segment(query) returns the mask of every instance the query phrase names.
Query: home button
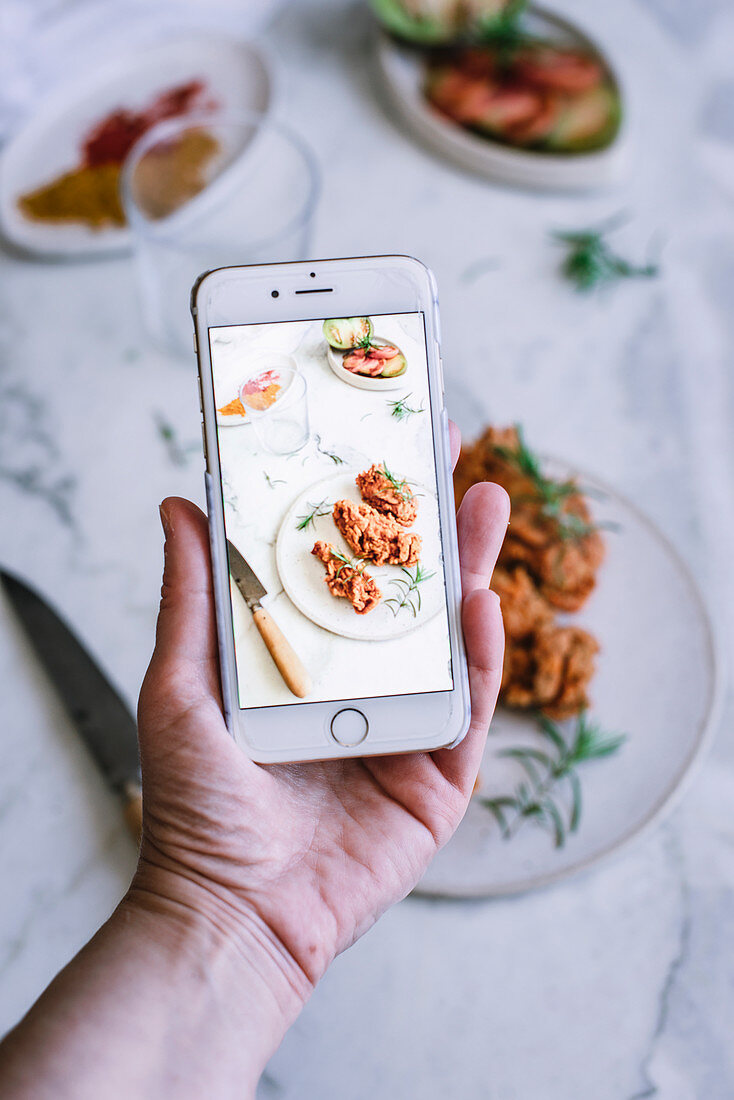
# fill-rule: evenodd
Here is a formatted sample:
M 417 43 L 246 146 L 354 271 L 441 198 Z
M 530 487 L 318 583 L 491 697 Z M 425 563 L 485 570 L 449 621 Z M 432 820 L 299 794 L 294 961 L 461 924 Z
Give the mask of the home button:
M 355 708 L 345 708 L 336 713 L 331 721 L 330 728 L 331 734 L 335 741 L 345 747 L 354 747 L 358 745 L 366 738 L 368 731 L 368 722 L 365 716 Z

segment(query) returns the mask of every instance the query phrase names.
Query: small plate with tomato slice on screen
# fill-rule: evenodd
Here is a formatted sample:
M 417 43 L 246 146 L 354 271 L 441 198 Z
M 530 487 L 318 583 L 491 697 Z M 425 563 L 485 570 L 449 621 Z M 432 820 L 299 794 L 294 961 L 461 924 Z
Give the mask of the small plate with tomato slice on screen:
M 371 0 L 382 29 L 376 52 L 383 82 L 393 108 L 418 138 L 439 154 L 466 169 L 504 183 L 540 188 L 583 189 L 611 184 L 621 177 L 627 158 L 624 102 L 618 77 L 600 48 L 573 24 L 548 11 L 517 0 L 476 0 L 461 6 L 447 0 Z
M 376 335 L 370 317 L 329 319 L 323 323 L 323 332 L 327 347 L 327 359 L 334 374 L 349 385 L 366 390 L 388 390 L 400 387 L 408 367 L 406 356 L 397 345 Z

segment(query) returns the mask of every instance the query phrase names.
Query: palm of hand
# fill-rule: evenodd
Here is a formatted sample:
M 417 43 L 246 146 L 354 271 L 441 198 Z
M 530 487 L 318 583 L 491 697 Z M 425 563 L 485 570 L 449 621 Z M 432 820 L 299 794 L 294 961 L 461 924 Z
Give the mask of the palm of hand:
M 195 880 L 238 913 L 264 922 L 312 982 L 319 978 L 335 954 L 349 946 L 388 906 L 411 890 L 439 846 L 449 838 L 463 815 L 476 775 L 499 684 L 503 642 L 498 604 L 486 588 L 506 525 L 507 503 L 502 491 L 487 484 L 468 494 L 459 521 L 465 599 L 464 628 L 471 665 L 472 727 L 458 749 L 404 756 L 260 767 L 247 758 L 229 736 L 221 714 L 205 519 L 191 504 L 168 502 L 166 568 L 156 650 L 141 693 L 139 712 L 144 785 L 144 835 L 141 861 Z

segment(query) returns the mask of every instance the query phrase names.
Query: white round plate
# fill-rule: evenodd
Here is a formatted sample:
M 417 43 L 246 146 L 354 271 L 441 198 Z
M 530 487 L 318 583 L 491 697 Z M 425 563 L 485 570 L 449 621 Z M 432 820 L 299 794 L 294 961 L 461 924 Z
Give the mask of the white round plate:
M 16 204 L 19 196 L 40 186 L 78 164 L 80 141 L 90 129 L 116 107 L 143 108 L 160 92 L 192 79 L 202 79 L 210 96 L 223 111 L 252 110 L 266 112 L 272 100 L 272 80 L 262 54 L 249 43 L 207 34 L 184 37 L 129 53 L 54 91 L 34 112 L 30 120 L 6 146 L 0 159 L 0 227 L 6 238 L 24 251 L 50 256 L 76 256 L 120 253 L 130 248 L 130 232 L 126 227 L 95 230 L 82 224 L 37 222 L 24 217 Z
M 327 343 L 327 358 L 332 371 L 339 379 L 356 388 L 364 390 L 381 391 L 393 390 L 404 386 L 410 365 L 402 375 L 389 378 L 371 377 L 354 374 L 343 366 L 343 358 L 349 352 L 335 349 Z M 388 342 L 383 338 L 374 336 L 374 343 L 383 344 Z
M 399 44 L 384 32 L 380 32 L 377 45 L 377 63 L 382 85 L 392 108 L 419 140 L 440 156 L 449 159 L 464 169 L 501 183 L 541 189 L 582 190 L 610 185 L 622 178 L 629 159 L 627 128 L 624 121 L 614 142 L 607 148 L 594 152 L 564 155 L 511 148 L 475 134 L 442 116 L 430 106 L 423 93 L 425 68 L 422 51 Z M 556 34 L 574 38 L 600 53 L 592 41 L 572 24 L 542 9 L 534 7 L 530 10 L 536 22 L 544 24 Z M 622 110 L 628 111 L 625 99 Z M 619 83 L 616 72 L 613 79 Z
M 423 894 L 456 897 L 500 896 L 538 888 L 591 866 L 643 832 L 669 807 L 703 750 L 717 710 L 719 680 L 714 636 L 707 611 L 690 572 L 666 538 L 633 505 L 599 482 L 556 464 L 560 478 L 578 476 L 581 484 L 601 495 L 592 505 L 597 519 L 617 523 L 620 530 L 606 534 L 607 557 L 598 577 L 598 586 L 586 607 L 569 619 L 592 631 L 601 643 L 597 673 L 591 685 L 592 708 L 589 716 L 606 730 L 627 733 L 627 740 L 616 755 L 580 766 L 579 772 L 584 793 L 580 827 L 557 849 L 550 834 L 528 820 L 510 840 L 504 840 L 490 812 L 473 800 L 455 836 L 434 860 L 416 891 Z M 482 792 L 491 796 L 510 793 L 521 777 L 514 761 L 498 758 L 498 752 L 514 745 L 548 746 L 529 717 L 499 709 L 493 721 L 481 770 Z
M 358 615 L 347 600 L 332 596 L 324 581 L 325 567 L 310 553 L 317 539 L 329 542 L 350 558 L 352 553 L 336 527 L 330 513 L 317 519 L 303 531 L 296 528 L 300 517 L 309 513 L 318 502 L 325 501 L 324 509 L 345 497 L 359 503 L 361 498 L 354 479 L 360 469 L 354 468 L 343 471 L 312 485 L 296 498 L 281 524 L 276 543 L 276 563 L 284 590 L 297 609 L 318 626 L 344 637 L 364 641 L 382 641 L 396 638 L 418 629 L 444 608 L 444 587 L 441 572 L 441 551 L 437 501 L 435 495 L 422 484 L 407 477 L 418 498 L 418 516 L 411 530 L 423 537 L 421 565 L 434 574 L 420 586 L 421 608 L 414 617 L 407 607 L 394 614 L 385 601 L 398 593 L 398 588 L 389 582 L 403 576 L 400 567 L 367 565 L 367 571 L 377 582 L 383 594 L 381 604 L 366 614 Z

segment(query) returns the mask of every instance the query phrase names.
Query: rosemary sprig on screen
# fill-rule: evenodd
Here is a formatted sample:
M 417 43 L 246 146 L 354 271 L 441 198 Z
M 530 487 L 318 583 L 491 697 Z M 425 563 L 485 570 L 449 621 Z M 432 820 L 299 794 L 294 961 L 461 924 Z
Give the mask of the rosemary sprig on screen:
M 328 458 L 336 465 L 344 464 L 344 459 L 336 453 L 322 446 L 321 438 L 317 433 L 314 437 L 317 451 L 321 454 Z
M 401 578 L 395 578 L 389 582 L 398 588 L 398 595 L 385 601 L 385 605 L 389 606 L 395 617 L 404 608 L 409 610 L 415 618 L 422 607 L 421 600 L 420 585 L 435 575 L 435 572 L 426 572 L 418 562 L 413 573 L 405 567 L 401 567 L 401 571 L 405 576 Z
M 348 567 L 354 570 L 354 572 L 359 574 L 365 571 L 367 563 L 365 559 L 354 559 L 350 558 L 334 547 L 332 546 L 331 550 L 332 556 L 342 563 L 335 573 L 338 577 L 342 571 Z
M 412 391 L 399 399 L 394 401 L 388 401 L 388 405 L 391 409 L 391 415 L 399 421 L 405 420 L 411 416 L 425 411 L 423 402 L 418 409 L 406 404 L 412 395 Z
M 577 832 L 582 812 L 582 789 L 577 769 L 582 764 L 610 756 L 617 752 L 627 738 L 625 734 L 605 733 L 598 724 L 590 721 L 584 712 L 578 718 L 573 736 L 567 741 L 557 724 L 542 715 L 538 718 L 540 730 L 549 740 L 548 751 L 531 746 L 504 749 L 497 755 L 516 760 L 527 778 L 519 783 L 511 795 L 490 797 L 479 796 L 477 801 L 494 815 L 504 839 L 511 839 L 526 821 L 532 820 L 551 832 L 556 848 L 563 847 L 569 834 Z
M 326 498 L 315 504 L 309 501 L 305 506 L 311 510 L 301 516 L 297 517 L 298 521 L 296 525 L 297 530 L 305 530 L 315 525 L 315 520 L 320 517 L 329 515 L 331 512 L 331 505 L 326 505 Z
M 554 239 L 565 246 L 567 251 L 561 266 L 561 273 L 582 293 L 587 293 L 603 285 L 613 283 L 626 278 L 651 278 L 658 275 L 660 266 L 651 262 L 640 265 L 633 264 L 614 252 L 604 237 L 621 223 L 618 217 L 600 226 L 587 229 L 567 231 L 553 231 Z
M 389 469 L 384 459 L 381 463 L 382 470 L 384 475 L 398 495 L 405 501 L 412 499 L 413 494 L 410 487 L 405 479 L 398 479 Z
M 559 538 L 563 541 L 579 540 L 591 534 L 602 526 L 608 527 L 612 525 L 589 523 L 566 508 L 568 499 L 579 494 L 580 489 L 574 480 L 562 481 L 545 476 L 542 471 L 540 461 L 527 445 L 521 425 L 515 424 L 518 442 L 515 449 L 495 445 L 495 452 L 506 461 L 512 465 L 532 483 L 534 495 L 533 499 L 539 502 L 541 515 L 556 522 Z M 523 498 L 517 497 L 518 502 Z

